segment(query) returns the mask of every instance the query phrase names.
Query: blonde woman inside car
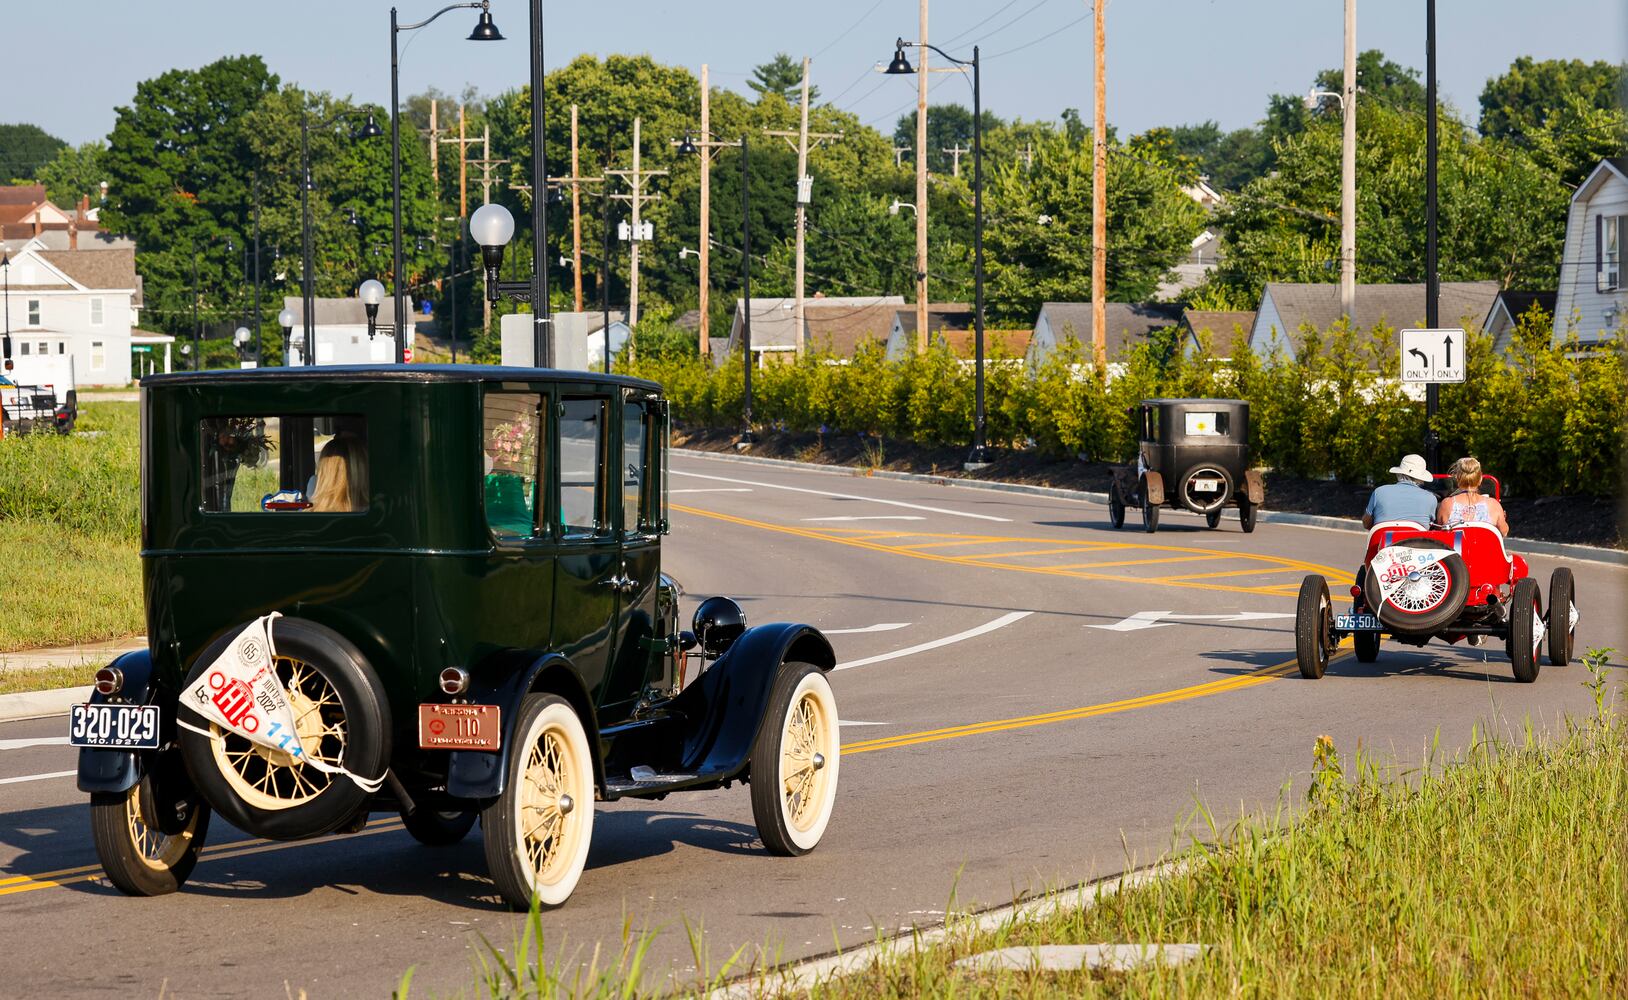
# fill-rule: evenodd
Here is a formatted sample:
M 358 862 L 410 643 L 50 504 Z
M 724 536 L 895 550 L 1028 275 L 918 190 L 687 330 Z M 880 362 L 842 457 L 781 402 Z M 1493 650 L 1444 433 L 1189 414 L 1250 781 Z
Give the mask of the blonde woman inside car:
M 1480 492 L 1483 476 L 1481 464 L 1476 458 L 1466 456 L 1455 462 L 1449 470 L 1454 482 L 1454 491 L 1441 500 L 1435 519 L 1450 528 L 1469 523 L 1481 523 L 1495 526 L 1506 537 L 1509 532 L 1509 526 L 1501 502 Z
M 318 460 L 311 510 L 315 512 L 351 512 L 364 510 L 366 506 L 367 477 L 366 456 L 360 442 L 352 436 L 341 434 L 333 438 L 323 447 Z

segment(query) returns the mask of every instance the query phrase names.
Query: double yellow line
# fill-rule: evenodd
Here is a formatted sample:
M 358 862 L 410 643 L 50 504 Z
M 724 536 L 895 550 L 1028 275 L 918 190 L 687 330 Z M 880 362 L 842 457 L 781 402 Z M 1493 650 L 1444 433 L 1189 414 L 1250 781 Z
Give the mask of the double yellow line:
M 307 840 L 291 841 L 276 841 L 260 838 L 230 842 L 202 849 L 199 861 L 218 861 L 299 847 L 316 845 L 363 836 L 397 831 L 405 828 L 398 818 L 391 817 L 370 821 L 361 832 L 350 834 L 335 834 Z M 99 863 L 34 874 L 0 877 L 0 896 L 89 881 L 102 877 L 103 868 Z

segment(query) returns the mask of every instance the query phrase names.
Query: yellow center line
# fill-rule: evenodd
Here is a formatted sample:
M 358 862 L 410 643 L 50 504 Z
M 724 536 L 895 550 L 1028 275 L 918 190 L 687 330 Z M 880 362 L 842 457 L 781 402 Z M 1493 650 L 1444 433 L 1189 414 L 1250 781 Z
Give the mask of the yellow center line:
M 862 753 L 1077 720 L 1192 700 L 1261 685 L 1289 675 L 1297 669 L 1293 659 L 1238 675 L 1174 690 L 1065 710 L 877 738 L 844 745 L 842 755 Z M 1349 653 L 1350 640 L 1346 640 L 1330 658 L 1331 663 Z
M 353 834 L 335 834 L 310 840 L 288 841 L 276 841 L 260 838 L 235 841 L 204 848 L 199 855 L 200 862 L 222 860 L 297 847 L 317 845 L 343 839 L 405 829 L 399 819 L 391 817 L 370 821 L 363 830 Z M 0 880 L 0 896 L 89 881 L 102 877 L 103 869 L 99 863 L 49 872 L 12 876 Z

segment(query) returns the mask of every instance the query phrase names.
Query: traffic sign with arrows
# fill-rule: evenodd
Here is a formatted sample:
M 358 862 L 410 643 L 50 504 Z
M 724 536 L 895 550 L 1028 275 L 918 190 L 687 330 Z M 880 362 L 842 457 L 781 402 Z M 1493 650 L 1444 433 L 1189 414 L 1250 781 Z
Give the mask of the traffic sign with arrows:
M 1426 384 L 1435 383 L 1457 383 L 1465 381 L 1465 331 L 1460 328 L 1445 329 L 1408 329 L 1400 331 L 1401 362 L 1400 366 L 1401 378 L 1404 383 Z

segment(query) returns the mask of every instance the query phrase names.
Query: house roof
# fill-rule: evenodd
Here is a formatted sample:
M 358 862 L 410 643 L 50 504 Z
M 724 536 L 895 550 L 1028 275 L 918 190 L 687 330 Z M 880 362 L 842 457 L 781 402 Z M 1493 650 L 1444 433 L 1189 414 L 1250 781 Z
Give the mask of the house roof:
M 1211 336 L 1211 348 L 1221 356 L 1230 356 L 1235 343 L 1246 343 L 1257 318 L 1256 311 L 1195 310 L 1190 308 L 1183 313 L 1182 323 L 1191 337 L 1195 348 L 1198 343 L 1198 335 L 1207 330 Z
M 1109 302 L 1105 304 L 1106 335 L 1106 353 L 1112 356 L 1128 345 L 1143 341 L 1151 331 L 1175 325 L 1181 317 L 1181 307 L 1159 303 L 1127 303 Z M 1040 316 L 1045 318 L 1058 344 L 1070 336 L 1087 345 L 1093 338 L 1092 304 L 1088 302 L 1046 302 L 1041 307 Z
M 882 344 L 887 340 L 898 306 L 892 303 L 863 306 L 835 306 L 823 304 L 805 306 L 805 319 L 808 344 L 811 349 L 837 357 L 852 357 L 865 340 L 874 340 Z
M 29 217 L 36 208 L 47 201 L 45 185 L 35 184 L 33 185 L 17 185 L 0 187 L 0 224 L 18 223 Z
M 1521 291 L 1505 290 L 1499 292 L 1488 318 L 1501 307 L 1506 312 L 1512 322 L 1516 322 L 1536 304 L 1552 317 L 1554 313 L 1558 294 L 1556 290 L 1538 291 Z
M 1014 329 L 996 330 L 985 327 L 985 358 L 998 354 L 1008 357 L 1023 359 L 1033 334 L 1033 329 Z M 933 332 L 931 336 L 934 343 L 945 343 L 956 356 L 970 360 L 975 357 L 976 332 L 969 329 L 946 329 Z
M 1614 173 L 1620 178 L 1628 182 L 1628 157 L 1607 157 L 1602 159 L 1577 188 L 1570 199 L 1575 202 L 1591 195 L 1601 178 L 1606 174 Z
M 752 347 L 754 351 L 794 349 L 796 345 L 795 298 L 752 298 L 751 303 Z M 805 298 L 805 327 L 809 308 L 842 306 L 850 309 L 882 304 L 903 305 L 903 296 L 890 296 Z M 743 310 L 743 300 L 737 298 L 730 338 L 732 344 L 740 329 Z
M 37 250 L 39 257 L 84 287 L 94 289 L 137 289 L 138 283 L 135 266 L 135 252 L 133 248 L 87 250 Z
M 1332 283 L 1268 283 L 1262 298 L 1270 297 L 1282 322 L 1281 334 L 1292 334 L 1306 324 L 1323 331 L 1342 317 L 1339 286 Z M 1426 312 L 1424 283 L 1402 284 L 1357 284 L 1352 323 L 1359 328 L 1369 328 L 1381 323 L 1398 329 L 1423 325 Z M 1478 323 L 1487 316 L 1501 288 L 1496 280 L 1468 282 L 1441 282 L 1438 305 L 1440 322 L 1455 323 L 1465 319 Z
M 355 297 L 332 298 L 316 297 L 314 301 L 314 326 L 366 326 L 367 318 L 364 304 Z M 303 325 L 304 315 L 302 299 L 297 296 L 284 296 L 283 306 L 293 312 L 296 326 Z M 389 309 L 381 306 L 376 323 L 385 326 L 392 325 L 393 319 Z M 409 327 L 416 327 L 416 315 L 409 309 L 408 322 Z
M 927 307 L 929 333 L 944 330 L 970 330 L 974 324 L 974 313 L 971 305 L 966 303 L 947 303 L 935 304 L 929 303 Z M 914 335 L 916 331 L 916 311 L 914 307 L 903 309 L 895 307 L 895 317 L 902 331 L 907 335 Z

